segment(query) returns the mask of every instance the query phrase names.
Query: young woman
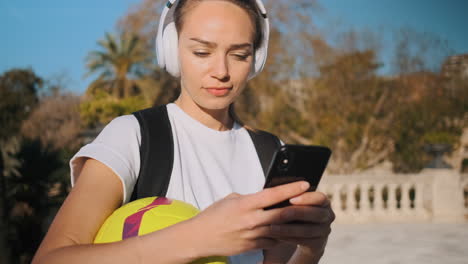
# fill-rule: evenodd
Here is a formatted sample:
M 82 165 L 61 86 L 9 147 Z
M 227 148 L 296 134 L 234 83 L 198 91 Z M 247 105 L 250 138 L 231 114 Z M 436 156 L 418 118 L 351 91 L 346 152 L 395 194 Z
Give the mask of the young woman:
M 71 162 L 73 188 L 59 211 L 35 256 L 33 263 L 113 263 L 188 263 L 201 257 L 217 255 L 229 256 L 232 263 L 317 263 L 324 251 L 334 214 L 325 195 L 318 192 L 307 192 L 308 182 L 298 182 L 262 190 L 265 179 L 257 154 L 245 128 L 236 121 L 230 111 L 230 106 L 244 89 L 247 81 L 264 67 L 257 56 L 262 51 L 266 57 L 267 21 L 262 13 L 263 5 L 254 0 L 178 0 L 173 7 L 171 1 L 166 8 L 172 8 L 176 34 L 174 55 L 165 62 L 167 70 L 180 78 L 182 90 L 179 99 L 167 106 L 174 142 L 174 162 L 167 197 L 187 201 L 203 211 L 196 217 L 162 230 L 144 236 L 130 238 L 116 243 L 93 245 L 92 240 L 103 222 L 115 209 L 128 202 L 140 169 L 139 149 L 141 136 L 138 121 L 131 115 L 119 117 L 112 121 L 91 144 L 84 146 L 73 158 Z M 288 199 L 293 205 L 285 208 L 266 210 L 262 209 Z M 304 224 L 287 224 L 292 221 L 300 221 Z

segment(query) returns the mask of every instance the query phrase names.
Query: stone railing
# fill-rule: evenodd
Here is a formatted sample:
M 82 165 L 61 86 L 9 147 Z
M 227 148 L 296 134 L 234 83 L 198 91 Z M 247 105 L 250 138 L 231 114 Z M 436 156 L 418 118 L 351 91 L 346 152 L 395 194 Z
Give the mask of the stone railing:
M 464 198 L 464 189 L 468 183 L 467 179 L 465 184 L 459 173 L 448 169 L 427 169 L 417 174 L 394 174 L 390 172 L 376 171 L 353 175 L 324 175 L 319 187 L 319 191 L 326 193 L 331 200 L 333 209 L 337 217 L 335 222 L 342 223 L 392 222 L 463 222 L 468 212 Z

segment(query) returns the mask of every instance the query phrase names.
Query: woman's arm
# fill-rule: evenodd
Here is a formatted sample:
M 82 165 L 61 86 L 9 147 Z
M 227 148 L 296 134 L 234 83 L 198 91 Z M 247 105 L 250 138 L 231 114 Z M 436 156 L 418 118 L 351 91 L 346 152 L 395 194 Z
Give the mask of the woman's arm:
M 107 244 L 92 244 L 95 236 L 101 225 L 112 212 L 121 205 L 123 196 L 122 183 L 114 172 L 102 163 L 93 159 L 87 159 L 82 171 L 75 184 L 56 216 L 38 250 L 33 260 L 33 264 L 46 263 L 65 263 L 69 264 L 78 263 L 111 263 L 115 264 L 122 263 L 154 263 L 155 259 L 160 263 L 186 263 L 196 259 L 195 251 L 185 250 L 179 248 L 190 249 L 192 245 L 197 245 L 190 238 L 191 233 L 186 223 L 181 223 L 146 236 L 136 237 L 119 242 Z
M 230 256 L 257 249 L 273 248 L 277 243 L 275 239 L 271 239 L 271 231 L 270 224 L 279 222 L 285 210 L 281 208 L 264 211 L 263 209 L 301 194 L 309 188 L 309 184 L 305 182 L 297 182 L 266 189 L 254 194 L 245 195 L 231 194 L 213 204 L 191 219 L 143 236 L 130 238 L 120 242 L 105 244 L 91 244 L 98 230 L 107 217 L 121 204 L 123 195 L 121 183 L 116 174 L 100 162 L 90 159 L 86 163 L 74 187 L 59 211 L 33 260 L 33 264 L 44 263 L 50 264 L 63 263 L 71 264 L 76 263 L 116 263 L 187 263 L 202 257 L 218 255 Z

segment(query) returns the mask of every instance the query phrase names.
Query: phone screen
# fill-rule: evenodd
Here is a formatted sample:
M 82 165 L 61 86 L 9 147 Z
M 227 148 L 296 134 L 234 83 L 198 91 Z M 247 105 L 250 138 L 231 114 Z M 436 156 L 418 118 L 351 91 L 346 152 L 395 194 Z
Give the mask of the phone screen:
M 326 167 L 332 151 L 327 147 L 321 146 L 291 145 L 282 145 L 276 152 L 270 165 L 264 188 L 268 188 L 301 180 L 309 181 L 310 187 L 308 191 L 315 191 L 320 181 L 322 175 Z M 290 205 L 288 200 L 281 203 L 265 209 L 282 207 Z

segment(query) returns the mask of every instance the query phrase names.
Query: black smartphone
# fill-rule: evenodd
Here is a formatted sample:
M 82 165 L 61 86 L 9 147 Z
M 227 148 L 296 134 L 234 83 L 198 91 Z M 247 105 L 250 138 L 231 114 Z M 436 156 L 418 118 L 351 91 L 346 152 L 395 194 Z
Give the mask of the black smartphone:
M 328 147 L 322 146 L 294 145 L 285 144 L 277 149 L 270 164 L 264 188 L 268 188 L 297 181 L 306 180 L 310 185 L 309 191 L 315 191 L 319 183 L 331 155 L 331 151 Z M 290 205 L 289 200 L 285 201 L 264 209 L 280 208 Z

